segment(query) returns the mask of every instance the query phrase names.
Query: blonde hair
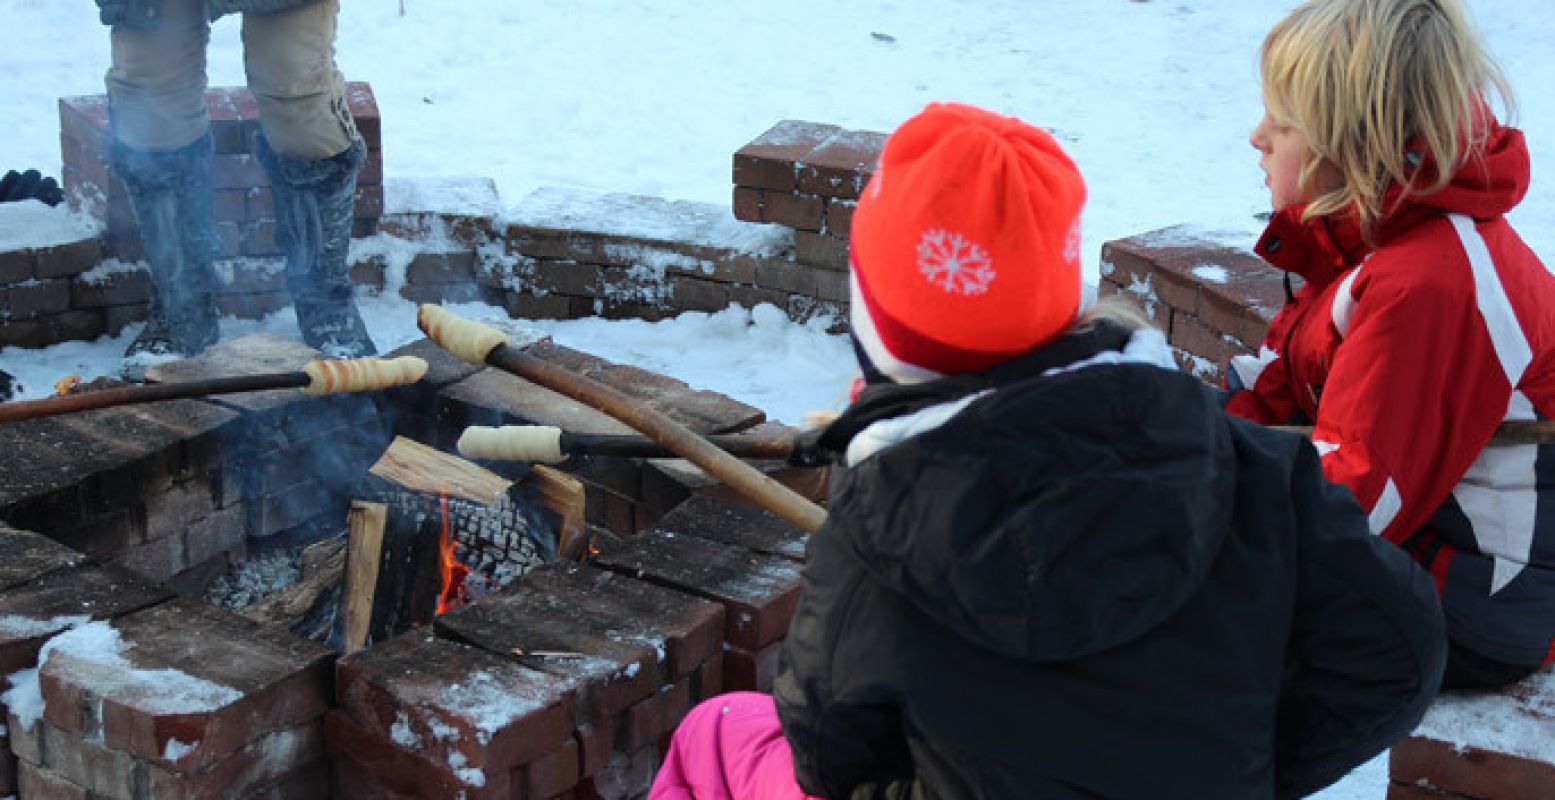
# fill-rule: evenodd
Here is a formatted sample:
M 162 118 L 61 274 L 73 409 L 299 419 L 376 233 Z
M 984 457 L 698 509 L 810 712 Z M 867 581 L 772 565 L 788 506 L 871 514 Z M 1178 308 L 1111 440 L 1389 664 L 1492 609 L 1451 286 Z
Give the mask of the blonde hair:
M 1404 187 L 1400 198 L 1430 194 L 1447 186 L 1457 169 L 1481 151 L 1489 129 L 1485 104 L 1493 89 L 1511 116 L 1514 102 L 1504 74 L 1482 44 L 1459 0 L 1307 0 L 1268 33 L 1261 50 L 1264 104 L 1276 121 L 1293 125 L 1307 137 L 1311 151 L 1300 177 L 1302 186 L 1312 185 L 1325 162 L 1342 176 L 1342 184 L 1314 198 L 1304 213 L 1304 220 L 1354 209 L 1364 235 L 1371 240 L 1378 222 L 1393 210 L 1382 206 L 1391 185 Z M 1421 158 L 1436 165 L 1435 173 L 1415 174 Z M 1426 152 L 1407 156 L 1406 145 L 1417 138 Z
M 1130 332 L 1147 329 L 1159 329 L 1149 317 L 1135 304 L 1119 295 L 1114 294 L 1101 297 L 1072 324 L 1071 330 L 1080 331 L 1091 329 L 1098 322 L 1104 320 L 1116 324 Z

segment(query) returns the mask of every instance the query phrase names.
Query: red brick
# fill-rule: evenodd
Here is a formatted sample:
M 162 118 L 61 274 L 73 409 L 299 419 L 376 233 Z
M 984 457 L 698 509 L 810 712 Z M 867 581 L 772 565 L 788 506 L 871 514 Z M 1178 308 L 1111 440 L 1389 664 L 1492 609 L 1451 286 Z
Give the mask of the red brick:
M 773 223 L 792 228 L 818 232 L 823 228 L 824 203 L 820 197 L 802 194 L 775 192 L 767 192 L 764 197 L 763 208 L 763 222 Z
M 628 706 L 654 693 L 665 682 L 656 649 L 643 643 L 613 637 L 609 624 L 582 609 L 573 607 L 544 590 L 519 581 L 499 594 L 439 616 L 434 623 L 438 632 L 499 654 L 512 655 L 526 666 L 546 672 L 575 691 L 577 715 L 572 724 L 598 724 L 611 719 Z M 554 657 L 548 653 L 569 654 Z
M 213 210 L 214 218 L 219 221 L 226 221 L 241 222 L 246 218 L 245 189 L 220 189 L 213 192 Z
M 106 162 L 108 135 L 108 108 L 106 95 L 88 95 L 59 98 L 58 105 L 62 134 L 79 142 L 85 149 L 84 153 Z
M 735 186 L 733 190 L 732 208 L 735 218 L 739 220 L 756 223 L 766 222 L 763 213 L 763 207 L 765 190 L 749 187 Z
M 99 190 L 106 192 L 109 182 L 109 167 L 102 151 L 92 149 L 73 136 L 63 132 L 60 138 L 62 162 L 74 171 L 77 179 L 86 181 Z
M 164 588 L 150 586 L 119 569 L 104 564 L 51 570 L 27 583 L 0 592 L 0 616 L 10 621 L 0 632 L 0 673 L 10 674 L 18 670 L 36 666 L 37 652 L 45 641 L 68 626 L 69 621 L 84 619 L 110 619 L 168 599 L 173 595 Z
M 467 800 L 506 800 L 512 796 L 511 773 L 491 775 L 476 770 L 460 773 L 470 780 L 461 779 L 449 766 L 404 749 L 388 738 L 369 731 L 341 710 L 331 710 L 325 716 L 325 739 L 333 770 L 333 783 L 336 797 L 355 798 L 426 800 L 463 797 Z
M 122 751 L 114 750 L 88 737 L 59 729 L 39 720 L 27 734 L 33 741 L 24 746 L 27 758 L 73 784 L 103 797 L 172 797 L 200 800 L 251 796 L 249 792 L 286 778 L 288 774 L 325 759 L 322 722 L 316 720 L 293 729 L 269 734 L 240 751 L 196 773 L 181 773 L 148 763 Z
M 838 199 L 829 199 L 826 203 L 824 232 L 837 237 L 845 239 L 850 236 L 853 216 L 856 208 L 856 202 L 847 201 Z
M 673 680 L 688 674 L 719 651 L 724 627 L 724 608 L 718 604 L 610 571 L 580 565 L 556 563 L 537 568 L 525 578 L 526 583 L 582 612 L 597 616 L 622 638 L 647 644 L 658 652 L 667 678 Z
M 340 706 L 366 729 L 399 742 L 414 741 L 417 752 L 430 759 L 493 773 L 504 772 L 547 753 L 569 739 L 574 719 L 574 700 L 569 682 L 518 665 L 513 659 L 412 631 L 341 660 L 338 673 Z
M 349 109 L 357 126 L 359 133 L 370 150 L 379 150 L 381 146 L 381 125 L 380 114 L 373 91 L 367 82 L 347 82 L 345 98 Z
M 770 692 L 779 666 L 781 641 L 767 646 L 756 652 L 736 647 L 725 649 L 722 670 L 722 691 L 745 691 Z
M 670 296 L 670 306 L 678 311 L 699 311 L 713 313 L 726 309 L 732 301 L 731 288 L 727 283 L 703 280 L 682 275 L 669 276 Z
M 250 221 L 257 221 L 263 219 L 274 220 L 276 215 L 272 188 L 267 185 L 251 187 L 243 191 L 246 201 L 245 218 Z
M 1231 356 L 1247 353 L 1251 350 L 1237 342 L 1228 339 L 1221 333 L 1210 328 L 1201 321 L 1187 314 L 1174 314 L 1169 340 L 1173 346 L 1222 368 Z
M 1385 800 L 1464 800 L 1463 796 L 1439 791 L 1425 787 L 1394 782 L 1389 784 Z
M 794 258 L 800 263 L 842 271 L 848 269 L 849 247 L 847 240 L 835 236 L 804 230 L 796 230 L 794 234 Z
M 219 154 L 236 154 L 249 152 L 244 132 L 244 121 L 237 105 L 232 98 L 232 92 L 224 89 L 213 89 L 207 91 L 204 98 L 211 123 L 211 132 L 215 152 Z
M 142 269 L 118 270 L 88 281 L 80 276 L 70 282 L 70 304 L 72 308 L 97 308 L 148 302 L 151 295 L 151 284 L 149 273 Z
M 692 674 L 691 691 L 691 704 L 693 705 L 725 691 L 723 676 L 725 661 L 724 653 L 718 653 L 709 658 Z
M 796 163 L 840 130 L 835 126 L 790 120 L 783 120 L 735 153 L 733 159 L 733 184 L 740 186 L 788 191 L 797 187 Z
M 10 286 L 5 292 L 8 299 L 9 320 L 27 320 L 63 312 L 70 308 L 70 285 L 68 280 L 60 279 L 35 279 Z
M 672 732 L 691 707 L 691 680 L 687 676 L 671 686 L 662 687 L 657 694 L 632 706 L 626 710 L 616 744 L 619 751 L 634 752 L 653 745 Z
M 521 768 L 521 774 L 514 779 L 513 783 L 522 787 L 523 797 L 538 800 L 548 800 L 572 789 L 581 781 L 579 746 L 575 739 L 569 738 L 560 748 L 538 758 Z
M 580 777 L 587 778 L 597 773 L 606 766 L 614 752 L 614 720 L 609 723 L 597 725 L 580 725 L 573 735 L 578 744 Z
M 88 794 L 87 790 L 72 783 L 50 770 L 21 761 L 18 778 L 18 784 L 21 796 L 30 800 L 98 800 Z
M 4 285 L 27 280 L 33 276 L 35 260 L 33 248 L 24 248 L 10 250 L 0 250 L 0 289 L 4 289 Z
M 798 188 L 802 193 L 819 195 L 830 198 L 851 199 L 857 198 L 873 173 L 885 141 L 885 134 L 863 131 L 841 131 L 834 134 L 804 157 L 798 167 Z
M 383 159 L 381 151 L 374 149 L 368 150 L 358 173 L 358 186 L 362 188 L 382 188 L 383 180 Z M 381 191 L 380 198 L 377 204 L 379 211 L 370 216 L 381 216 L 382 212 Z M 358 209 L 361 208 L 359 195 Z M 359 216 L 368 216 L 364 214 L 359 212 Z
M 1394 782 L 1419 785 L 1488 800 L 1514 800 L 1555 797 L 1555 766 L 1526 758 L 1469 747 L 1461 749 L 1449 743 L 1420 737 L 1411 737 L 1393 747 L 1390 757 L 1390 777 Z
M 651 786 L 655 771 L 661 761 L 657 746 L 646 748 L 630 755 L 615 753 L 609 762 L 596 773 L 579 784 L 577 796 L 581 800 L 620 800 L 643 797 Z
M 799 565 L 794 561 L 694 537 L 653 530 L 632 537 L 621 546 L 599 556 L 596 563 L 605 568 L 646 579 L 719 602 L 726 608 L 726 639 L 735 646 L 755 651 L 784 637 L 799 597 Z
M 99 243 L 95 237 L 89 236 L 76 241 L 40 248 L 36 251 L 34 274 L 39 279 L 73 276 L 97 267 L 102 258 Z
M 212 181 L 215 189 L 245 189 L 259 185 L 269 185 L 269 180 L 257 158 L 251 154 L 218 154 L 212 157 Z
M 280 255 L 280 250 L 276 238 L 276 223 L 272 220 L 262 219 L 251 222 L 245 233 L 243 248 L 245 255 L 253 257 L 264 257 Z
M 780 259 L 772 259 L 761 264 L 756 275 L 756 282 L 758 287 L 814 297 L 817 281 L 816 275 L 821 268 Z
M 45 704 L 44 719 L 68 731 L 100 733 L 107 746 L 177 770 L 194 770 L 214 762 L 266 734 L 291 728 L 319 716 L 330 704 L 334 651 L 196 601 L 179 599 L 120 618 L 113 623 L 126 647 L 123 656 L 140 670 L 173 670 L 227 689 L 202 700 L 186 697 L 181 706 L 168 706 L 169 683 L 149 681 L 149 673 L 126 677 L 120 664 L 88 660 L 55 651 L 39 671 Z M 192 746 L 177 758 L 167 758 L 169 743 L 175 740 Z
M 380 217 L 384 210 L 384 188 L 380 183 L 370 185 L 359 185 L 355 196 L 354 207 L 354 215 L 358 218 L 369 218 Z

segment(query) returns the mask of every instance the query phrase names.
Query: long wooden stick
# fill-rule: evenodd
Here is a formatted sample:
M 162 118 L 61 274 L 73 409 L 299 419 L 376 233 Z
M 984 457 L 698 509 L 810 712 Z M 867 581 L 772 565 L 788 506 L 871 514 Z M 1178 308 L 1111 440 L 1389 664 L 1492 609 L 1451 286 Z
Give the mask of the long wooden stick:
M 631 398 L 616 389 L 533 356 L 508 343 L 506 336 L 496 329 L 458 317 L 437 306 L 423 305 L 418 314 L 418 326 L 442 347 L 469 363 L 494 366 L 602 411 L 648 436 L 676 455 L 689 460 L 740 493 L 809 532 L 817 531 L 825 519 L 825 510 L 790 489 L 734 457 L 662 413 Z
M 1489 447 L 1504 447 L 1531 444 L 1555 444 L 1555 420 L 1503 421 L 1496 429 L 1487 445 Z M 1276 429 L 1310 437 L 1314 429 L 1310 426 L 1270 426 Z
M 391 359 L 317 360 L 307 363 L 301 371 L 275 374 L 220 377 L 180 382 L 134 385 L 35 400 L 0 403 L 0 423 L 18 421 L 102 408 L 167 400 L 300 387 L 309 395 L 367 391 L 412 383 L 421 379 L 427 371 L 427 363 L 418 357 L 404 356 Z
M 545 464 L 561 463 L 574 455 L 649 458 L 673 458 L 677 455 L 652 439 L 635 434 L 584 434 L 567 432 L 555 426 L 515 425 L 496 427 L 471 426 L 466 428 L 458 443 L 460 453 L 470 458 L 517 461 Z M 795 437 L 791 434 L 767 435 L 729 434 L 702 437 L 721 450 L 741 459 L 787 460 L 793 451 Z
M 252 375 L 205 379 L 185 382 L 135 385 L 32 400 L 0 403 L 0 423 L 18 421 L 108 407 L 214 395 L 299 387 L 308 385 L 312 379 L 304 372 L 294 372 L 269 375 Z

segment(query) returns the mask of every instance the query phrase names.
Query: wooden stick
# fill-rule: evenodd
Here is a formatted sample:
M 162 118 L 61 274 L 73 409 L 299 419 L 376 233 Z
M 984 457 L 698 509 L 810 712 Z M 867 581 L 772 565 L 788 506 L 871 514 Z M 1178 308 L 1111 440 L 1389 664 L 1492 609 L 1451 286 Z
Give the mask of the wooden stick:
M 676 458 L 676 454 L 649 438 L 630 434 L 587 434 L 569 433 L 552 426 L 507 426 L 495 427 L 469 426 L 457 442 L 460 452 L 467 457 L 540 463 L 560 463 L 575 455 L 650 458 Z M 793 435 L 763 436 L 734 434 L 704 436 L 706 440 L 733 456 L 744 459 L 787 459 L 793 450 Z
M 226 377 L 174 383 L 136 385 L 33 400 L 0 403 L 0 422 L 11 422 L 115 406 L 225 394 L 309 386 L 312 377 L 303 372 Z
M 343 623 L 342 652 L 348 655 L 365 647 L 370 628 L 388 508 L 382 503 L 353 500 L 348 516 L 348 551 L 343 591 Z
M 425 375 L 428 365 L 416 356 L 391 359 L 317 360 L 305 364 L 301 371 L 266 375 L 229 376 L 181 382 L 135 385 L 32 400 L 0 403 L 0 423 L 11 422 L 116 406 L 227 394 L 301 387 L 309 395 L 376 390 L 415 382 Z
M 457 317 L 437 306 L 423 305 L 418 314 L 418 325 L 438 344 L 471 364 L 488 364 L 584 403 L 610 415 L 641 432 L 675 454 L 694 463 L 735 490 L 807 531 L 817 531 L 825 519 L 825 510 L 729 454 L 662 413 L 606 385 L 533 356 L 507 342 L 506 336 L 496 329 Z
M 1503 421 L 1493 433 L 1486 447 L 1505 447 L 1530 444 L 1555 444 L 1555 420 Z M 1269 426 L 1275 429 L 1298 434 L 1310 438 L 1314 430 L 1313 426 Z

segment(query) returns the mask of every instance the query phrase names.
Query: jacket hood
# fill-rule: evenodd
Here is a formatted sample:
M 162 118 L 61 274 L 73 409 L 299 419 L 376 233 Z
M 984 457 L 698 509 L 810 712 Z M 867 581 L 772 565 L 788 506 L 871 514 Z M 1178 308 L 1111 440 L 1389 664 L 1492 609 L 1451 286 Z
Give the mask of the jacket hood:
M 872 576 L 959 635 L 996 652 L 1032 661 L 1063 661 L 1130 642 L 1178 610 L 1198 589 L 1230 531 L 1235 487 L 1235 455 L 1230 426 L 1205 386 L 1185 374 L 1124 361 L 1036 375 L 1008 383 L 970 401 L 950 418 L 862 460 L 846 473 L 820 536 L 842 536 Z
M 1501 125 L 1490 117 L 1487 137 L 1480 155 L 1460 167 L 1447 186 L 1433 194 L 1412 196 L 1379 223 L 1376 238 L 1379 244 L 1394 238 L 1425 220 L 1443 213 L 1458 213 L 1480 220 L 1497 218 L 1514 208 L 1525 196 L 1531 180 L 1530 156 L 1522 131 Z M 1303 222 L 1301 218 L 1305 205 L 1286 208 L 1274 215 L 1255 248 L 1259 255 L 1278 267 L 1299 275 L 1309 282 L 1323 285 L 1361 261 L 1373 248 L 1362 238 L 1359 224 L 1353 216 L 1317 218 Z M 1436 164 L 1427 159 L 1420 167 L 1424 183 L 1434 179 Z M 1395 186 L 1388 193 L 1382 207 L 1389 208 L 1396 204 L 1403 188 Z

